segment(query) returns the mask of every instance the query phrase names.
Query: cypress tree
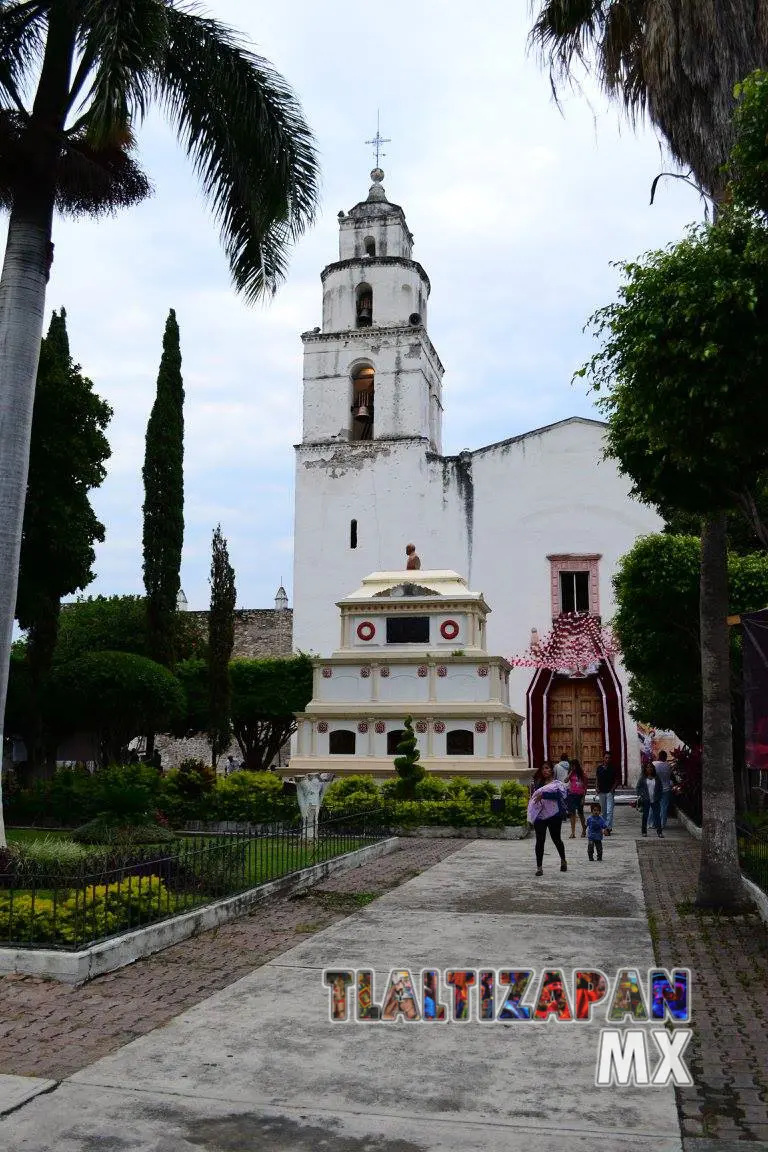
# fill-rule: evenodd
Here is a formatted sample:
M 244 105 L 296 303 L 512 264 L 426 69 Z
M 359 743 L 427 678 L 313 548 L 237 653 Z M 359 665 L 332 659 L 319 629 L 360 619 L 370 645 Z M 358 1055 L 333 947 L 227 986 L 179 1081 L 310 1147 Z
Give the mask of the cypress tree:
M 147 426 L 145 456 L 142 474 L 145 492 L 143 511 L 143 571 L 147 602 L 148 651 L 156 662 L 172 667 L 175 659 L 175 625 L 184 529 L 183 506 L 183 406 L 184 400 L 179 333 L 175 312 L 171 308 L 165 328 L 156 397 Z
M 42 341 L 34 401 L 28 478 L 16 604 L 16 619 L 27 634 L 26 658 L 32 692 L 32 706 L 27 729 L 24 733 L 30 770 L 37 772 L 48 754 L 54 765 L 52 741 L 46 729 L 42 705 L 45 683 L 49 673 L 57 640 L 62 598 L 84 589 L 94 578 L 95 542 L 105 540 L 104 528 L 91 507 L 88 492 L 102 483 L 110 448 L 104 432 L 112 415 L 111 407 L 94 392 L 92 383 L 72 360 L 66 324 L 66 313 L 63 307 L 59 313 L 53 312 L 47 336 Z
M 412 717 L 405 718 L 402 740 L 397 745 L 394 766 L 399 777 L 398 786 L 398 793 L 402 798 L 413 799 L 416 785 L 425 775 L 424 765 L 420 763 L 420 754 L 416 737 L 414 733 Z
M 208 671 L 210 713 L 208 736 L 211 744 L 212 762 L 214 768 L 218 758 L 230 744 L 232 735 L 231 718 L 231 701 L 232 695 L 229 665 L 234 645 L 234 615 L 236 600 L 235 574 L 229 560 L 227 543 L 219 524 L 213 533 L 211 572 L 210 576 L 211 594 L 209 619 Z

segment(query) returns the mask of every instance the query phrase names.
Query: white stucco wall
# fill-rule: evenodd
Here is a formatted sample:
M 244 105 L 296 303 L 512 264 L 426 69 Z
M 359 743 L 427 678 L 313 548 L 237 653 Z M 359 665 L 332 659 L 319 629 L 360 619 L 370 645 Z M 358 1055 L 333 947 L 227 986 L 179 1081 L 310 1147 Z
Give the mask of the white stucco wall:
M 336 600 L 358 584 L 364 574 L 402 564 L 404 544 L 415 542 L 424 568 L 450 568 L 466 574 L 471 588 L 484 596 L 491 608 L 487 624 L 487 651 L 509 658 L 527 649 L 532 627 L 545 636 L 552 624 L 549 554 L 599 554 L 599 593 L 602 618 L 608 622 L 615 608 L 611 582 L 619 560 L 640 535 L 660 529 L 659 517 L 628 497 L 628 485 L 612 463 L 602 461 L 603 425 L 576 418 L 459 458 L 444 459 L 429 454 L 423 441 L 382 442 L 364 445 L 306 447 L 297 451 L 294 638 L 297 649 L 327 654 L 339 647 Z M 532 672 L 514 668 L 510 678 L 510 704 L 524 715 L 525 694 Z M 628 718 L 628 765 L 631 779 L 637 770 L 638 753 Z M 358 520 L 358 548 L 349 548 L 350 519 Z

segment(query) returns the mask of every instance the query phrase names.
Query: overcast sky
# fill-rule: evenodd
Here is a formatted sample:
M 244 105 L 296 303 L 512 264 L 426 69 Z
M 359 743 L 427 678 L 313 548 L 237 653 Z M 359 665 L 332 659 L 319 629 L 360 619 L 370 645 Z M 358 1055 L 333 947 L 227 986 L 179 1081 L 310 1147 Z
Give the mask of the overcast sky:
M 667 164 L 651 131 L 635 134 L 599 95 L 569 95 L 557 110 L 547 77 L 527 49 L 528 0 L 390 0 L 386 5 L 302 0 L 280 5 L 252 0 L 216 0 L 207 9 L 244 32 L 295 88 L 317 139 L 323 172 L 323 201 L 317 225 L 293 251 L 289 278 L 271 304 L 249 308 L 233 293 L 218 236 L 185 156 L 159 118 L 147 121 L 139 135 L 140 157 L 156 188 L 147 203 L 101 222 L 57 222 L 47 309 L 67 306 L 72 353 L 115 411 L 108 433 L 113 452 L 106 481 L 92 501 L 107 530 L 90 594 L 141 593 L 141 472 L 146 424 L 153 400 L 166 312 L 174 306 L 180 323 L 185 389 L 185 544 L 181 579 L 191 608 L 207 608 L 211 531 L 220 521 L 236 572 L 239 607 L 270 607 L 281 579 L 291 594 L 294 444 L 300 438 L 301 332 L 321 323 L 320 270 L 338 257 L 337 213 L 367 196 L 377 109 L 381 109 L 386 195 L 404 208 L 419 260 L 431 278 L 430 336 L 444 364 L 444 451 L 452 455 L 577 414 L 596 414 L 582 384 L 569 383 L 591 347 L 581 330 L 591 311 L 613 299 L 619 274 L 609 264 L 675 240 L 703 210 L 695 193 L 679 181 L 665 181 L 649 207 L 650 182 Z

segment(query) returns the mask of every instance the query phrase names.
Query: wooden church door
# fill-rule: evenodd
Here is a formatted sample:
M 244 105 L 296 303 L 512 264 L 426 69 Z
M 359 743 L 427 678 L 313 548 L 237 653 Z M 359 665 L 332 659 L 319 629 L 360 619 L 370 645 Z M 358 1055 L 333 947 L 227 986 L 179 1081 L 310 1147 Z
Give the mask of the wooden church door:
M 548 759 L 555 763 L 565 754 L 579 759 L 587 776 L 594 780 L 597 766 L 601 761 L 605 745 L 602 697 L 596 679 L 592 677 L 587 679 L 557 679 L 550 688 L 547 705 Z

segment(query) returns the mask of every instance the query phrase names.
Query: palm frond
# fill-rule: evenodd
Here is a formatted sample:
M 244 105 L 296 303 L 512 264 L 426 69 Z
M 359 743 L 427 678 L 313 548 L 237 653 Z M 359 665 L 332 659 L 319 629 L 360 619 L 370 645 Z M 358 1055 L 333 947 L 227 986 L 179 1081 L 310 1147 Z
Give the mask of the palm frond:
M 215 21 L 169 5 L 167 54 L 158 71 L 157 84 L 169 115 L 195 167 L 221 228 L 221 236 L 236 288 L 251 300 L 273 293 L 286 274 L 288 245 L 301 235 L 314 218 L 318 199 L 318 166 L 313 138 L 294 93 L 266 61 L 250 53 L 231 30 Z
M 13 108 L 19 111 L 23 110 L 22 95 L 25 76 L 42 53 L 43 41 L 42 31 L 51 0 L 0 0 L 0 107 Z
M 529 38 L 548 66 L 554 92 L 564 80 L 572 81 L 577 64 L 591 70 L 607 94 L 620 100 L 632 123 L 646 114 L 663 135 L 674 158 L 684 169 L 691 169 L 702 189 L 718 197 L 725 183 L 723 172 L 733 141 L 734 86 L 756 67 L 768 68 L 768 0 L 536 0 L 541 5 Z
M 130 206 L 143 200 L 152 192 L 149 180 L 130 154 L 130 145 L 110 145 L 97 148 L 92 145 L 83 129 L 77 136 L 63 137 L 57 172 L 56 207 L 61 213 L 72 215 L 96 215 L 113 212 L 122 207 Z M 35 182 L 37 157 L 36 139 L 25 117 L 14 111 L 0 109 L 0 207 L 10 208 L 16 197 Z
M 570 81 L 573 77 L 574 63 L 585 63 L 594 49 L 600 42 L 605 21 L 606 0 L 544 0 L 529 36 L 529 43 L 538 50 L 543 60 L 547 64 L 554 89 L 563 81 Z
M 166 35 L 166 6 L 159 0 L 86 0 L 81 5 L 79 28 L 79 44 L 82 54 L 81 65 L 73 85 L 73 100 L 88 77 L 90 85 L 85 97 L 89 140 L 96 146 L 114 143 L 121 138 L 129 125 L 144 118 L 152 93 L 157 68 L 164 55 Z

